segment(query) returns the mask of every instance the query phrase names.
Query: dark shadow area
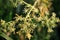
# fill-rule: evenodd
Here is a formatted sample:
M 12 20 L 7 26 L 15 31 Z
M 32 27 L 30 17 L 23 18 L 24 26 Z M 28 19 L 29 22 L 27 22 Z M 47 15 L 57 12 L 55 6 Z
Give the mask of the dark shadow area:
M 6 39 L 0 36 L 0 40 L 6 40 Z
M 52 10 L 56 13 L 57 17 L 59 17 L 60 19 L 60 0 L 53 0 L 52 2 L 53 4 L 52 5 L 54 10 Z

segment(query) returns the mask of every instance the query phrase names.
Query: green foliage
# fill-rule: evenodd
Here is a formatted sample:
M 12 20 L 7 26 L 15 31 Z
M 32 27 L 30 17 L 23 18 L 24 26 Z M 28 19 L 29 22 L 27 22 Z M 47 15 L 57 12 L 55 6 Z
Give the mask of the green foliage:
M 7 40 L 14 40 L 2 32 L 0 30 L 0 36 L 1 36 Z
M 14 6 L 13 5 L 10 1 L 11 0 L 7 0 L 3 1 L 5 0 L 0 0 L 0 19 L 5 19 L 3 20 L 9 21 L 12 19 L 12 15 L 11 14 Z M 9 20 L 8 19 L 9 17 Z

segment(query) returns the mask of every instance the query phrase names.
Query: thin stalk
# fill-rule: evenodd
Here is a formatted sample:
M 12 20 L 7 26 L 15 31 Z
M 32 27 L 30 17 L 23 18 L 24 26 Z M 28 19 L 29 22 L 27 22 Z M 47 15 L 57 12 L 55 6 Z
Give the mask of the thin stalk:
M 34 4 L 30 10 L 27 14 L 26 18 L 24 19 L 26 20 L 27 17 L 28 18 L 31 12 L 36 5 L 38 1 L 39 0 L 36 0 Z

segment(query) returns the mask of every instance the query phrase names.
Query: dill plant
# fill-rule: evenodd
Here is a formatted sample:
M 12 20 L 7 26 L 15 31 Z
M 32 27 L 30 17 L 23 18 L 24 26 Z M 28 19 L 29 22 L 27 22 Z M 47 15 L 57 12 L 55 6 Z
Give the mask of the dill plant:
M 17 5 L 18 2 L 22 4 L 22 5 L 26 5 L 23 11 L 24 11 L 25 15 L 26 14 L 24 18 L 23 15 L 20 15 L 16 14 L 16 17 L 14 17 L 15 20 L 7 22 L 3 20 L 0 21 L 0 31 L 9 36 L 10 38 L 12 34 L 17 35 L 18 36 L 17 40 L 28 40 L 25 38 L 28 38 L 30 40 L 39 40 L 38 38 L 40 38 L 40 40 L 45 40 L 50 40 L 50 36 L 52 36 L 49 34 L 54 32 L 55 31 L 51 28 L 55 28 L 57 26 L 56 23 L 56 22 L 60 22 L 59 18 L 56 18 L 56 15 L 53 11 L 52 16 L 50 16 L 49 9 L 48 9 L 50 5 L 50 4 L 49 0 L 35 0 L 34 4 L 32 5 L 28 3 L 23 0 L 16 0 L 16 2 L 14 2 L 11 0 L 9 0 L 13 3 L 14 7 L 17 7 L 18 3 Z M 11 38 L 14 40 L 13 37 Z M 37 36 L 37 34 L 38 34 L 38 35 Z

